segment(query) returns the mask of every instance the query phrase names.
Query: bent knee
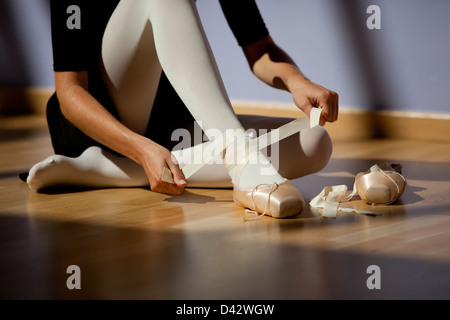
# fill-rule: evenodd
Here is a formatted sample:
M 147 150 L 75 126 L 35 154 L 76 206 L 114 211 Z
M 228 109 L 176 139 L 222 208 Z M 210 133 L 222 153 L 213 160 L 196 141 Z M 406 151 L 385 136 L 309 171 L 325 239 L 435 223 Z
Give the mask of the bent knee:
M 317 172 L 323 169 L 328 163 L 331 157 L 333 149 L 332 141 L 326 129 L 320 126 L 319 126 L 309 129 L 309 132 L 305 132 L 305 136 L 300 138 L 302 143 L 303 149 L 312 166 L 312 173 Z
M 323 169 L 328 163 L 331 157 L 333 147 L 331 139 L 327 131 L 322 127 L 314 127 L 314 128 L 303 130 L 298 137 L 294 138 L 299 142 L 296 148 L 293 144 L 294 140 L 286 141 L 290 142 L 283 146 L 283 151 L 279 161 L 280 164 L 279 171 L 286 179 L 297 179 L 317 172 Z

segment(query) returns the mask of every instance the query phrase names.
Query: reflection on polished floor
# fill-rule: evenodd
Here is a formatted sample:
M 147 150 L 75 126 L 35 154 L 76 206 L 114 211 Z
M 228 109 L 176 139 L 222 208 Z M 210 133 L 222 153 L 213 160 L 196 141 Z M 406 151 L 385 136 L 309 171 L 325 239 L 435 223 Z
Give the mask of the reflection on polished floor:
M 296 219 L 278 220 L 266 217 L 250 222 L 242 222 L 243 210 L 233 204 L 231 190 L 188 189 L 180 198 L 159 194 L 144 189 L 64 190 L 35 194 L 17 178 L 19 174 L 52 153 L 49 136 L 43 120 L 30 117 L 12 118 L 1 121 L 0 140 L 0 299 L 313 299 L 449 299 L 450 293 L 450 143 L 401 140 L 336 141 L 332 160 L 322 172 L 294 182 L 308 200 L 318 194 L 325 185 L 345 184 L 352 190 L 355 174 L 383 160 L 402 163 L 408 186 L 400 200 L 389 206 L 368 207 L 357 198 L 348 205 L 384 213 L 379 216 L 357 215 L 353 213 L 339 213 L 337 219 L 322 218 L 309 209 Z M 78 265 L 81 271 L 81 290 L 67 290 L 66 281 L 69 276 L 66 272 L 69 265 Z M 372 264 L 380 267 L 381 289 L 370 290 L 366 283 L 371 274 L 366 271 Z

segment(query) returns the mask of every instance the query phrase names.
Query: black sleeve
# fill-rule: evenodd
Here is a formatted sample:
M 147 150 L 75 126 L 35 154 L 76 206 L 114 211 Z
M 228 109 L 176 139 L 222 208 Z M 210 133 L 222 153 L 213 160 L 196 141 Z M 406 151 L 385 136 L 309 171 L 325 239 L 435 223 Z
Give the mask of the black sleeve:
M 245 46 L 250 44 L 263 38 L 269 34 L 268 30 L 261 16 L 258 8 L 254 0 L 220 0 L 221 6 L 227 21 L 237 41 L 240 46 Z
M 53 53 L 54 71 L 78 71 L 87 70 L 89 58 L 89 54 L 92 54 L 91 49 L 91 42 L 87 14 L 89 10 L 86 6 L 86 1 L 80 0 L 50 0 L 51 16 L 51 25 Z M 68 28 L 67 21 L 72 17 L 74 13 L 68 9 L 71 5 L 77 6 L 80 10 L 80 18 L 79 20 L 81 29 Z

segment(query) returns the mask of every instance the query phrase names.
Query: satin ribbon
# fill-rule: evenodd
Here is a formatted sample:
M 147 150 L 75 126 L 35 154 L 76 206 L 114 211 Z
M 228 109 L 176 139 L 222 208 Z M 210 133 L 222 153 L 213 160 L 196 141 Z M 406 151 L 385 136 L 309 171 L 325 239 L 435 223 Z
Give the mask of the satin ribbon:
M 322 216 L 329 218 L 336 218 L 338 211 L 347 212 L 355 212 L 359 214 L 380 215 L 380 213 L 349 208 L 340 207 L 340 203 L 350 201 L 357 192 L 355 184 L 352 192 L 347 195 L 347 185 L 339 185 L 337 186 L 326 186 L 321 193 L 311 200 L 310 206 L 314 208 L 323 209 Z M 270 145 L 275 143 L 307 128 L 312 128 L 319 125 L 322 109 L 318 108 L 313 108 L 309 118 L 305 116 L 294 120 L 255 139 L 251 139 L 249 143 L 254 144 L 248 149 L 258 151 L 265 148 Z M 205 165 L 214 159 L 229 146 L 236 141 L 237 138 L 233 130 L 227 130 L 224 134 L 213 141 L 205 143 L 202 156 L 202 162 L 185 164 L 182 169 L 185 178 L 188 179 Z M 164 168 L 162 180 L 170 183 L 174 183 L 171 172 L 168 168 Z M 242 162 L 246 163 L 251 156 L 251 153 L 245 155 L 245 158 Z
M 367 172 L 361 172 L 356 175 L 353 190 L 350 194 L 347 195 L 347 185 L 330 186 L 326 186 L 321 193 L 311 200 L 310 206 L 314 208 L 319 208 L 323 209 L 322 216 L 330 218 L 336 218 L 338 211 L 349 212 L 354 212 L 359 214 L 378 215 L 382 214 L 371 211 L 359 210 L 351 208 L 346 208 L 340 207 L 340 203 L 347 202 L 351 200 L 358 192 L 356 185 L 356 180 L 361 176 L 371 173 L 379 172 L 387 177 L 397 187 L 397 191 L 400 196 L 401 189 L 397 182 L 385 172 L 389 171 L 393 171 L 397 173 L 403 180 L 406 184 L 406 179 L 398 172 L 393 170 L 393 166 L 386 162 L 379 165 L 377 164 L 373 165 Z M 397 196 L 393 201 L 397 200 Z M 382 203 L 386 205 L 390 203 Z
M 313 108 L 310 113 L 310 117 L 305 116 L 294 120 L 255 139 L 250 140 L 250 144 L 255 144 L 255 148 L 250 148 L 248 149 L 258 151 L 265 148 L 270 145 L 275 143 L 307 128 L 312 128 L 319 125 L 322 109 L 318 108 Z M 229 146 L 235 142 L 237 138 L 233 130 L 227 130 L 223 135 L 217 138 L 212 142 L 206 143 L 203 152 L 202 163 L 193 163 L 185 164 L 181 169 L 186 179 L 188 179 L 205 165 L 214 159 Z M 164 181 L 171 183 L 173 182 L 170 172 L 167 168 L 164 168 L 163 175 Z M 239 160 L 245 164 L 251 156 L 251 154 L 246 154 L 244 161 Z
M 378 213 L 350 208 L 344 208 L 340 207 L 340 203 L 350 201 L 357 192 L 355 186 L 352 193 L 347 195 L 347 185 L 339 185 L 337 186 L 326 186 L 321 193 L 311 200 L 310 206 L 314 208 L 319 208 L 323 209 L 323 216 L 329 218 L 337 218 L 337 211 L 354 212 L 361 214 L 380 215 Z M 318 108 L 313 108 L 309 118 L 305 116 L 294 120 L 257 138 L 249 141 L 252 145 L 248 150 L 258 151 L 268 146 L 288 137 L 305 129 L 314 127 L 319 125 L 322 109 Z M 212 161 L 229 146 L 235 142 L 237 138 L 233 130 L 227 130 L 223 135 L 218 137 L 214 141 L 205 143 L 202 156 L 202 162 L 185 164 L 181 170 L 187 180 L 190 177 L 208 163 Z M 170 183 L 174 183 L 171 172 L 168 168 L 164 168 L 162 180 Z M 251 153 L 245 155 L 245 159 L 240 159 L 241 162 L 246 163 L 251 156 Z
M 319 208 L 323 209 L 322 216 L 329 218 L 336 218 L 338 211 L 349 212 L 354 212 L 358 214 L 381 215 L 381 213 L 377 213 L 369 211 L 360 210 L 352 208 L 348 208 L 340 207 L 340 203 L 349 201 L 356 195 L 357 191 L 355 187 L 353 191 L 350 194 L 346 195 L 347 191 L 347 185 L 338 185 L 336 186 L 327 186 L 321 191 L 322 192 L 310 201 L 310 206 L 314 208 Z

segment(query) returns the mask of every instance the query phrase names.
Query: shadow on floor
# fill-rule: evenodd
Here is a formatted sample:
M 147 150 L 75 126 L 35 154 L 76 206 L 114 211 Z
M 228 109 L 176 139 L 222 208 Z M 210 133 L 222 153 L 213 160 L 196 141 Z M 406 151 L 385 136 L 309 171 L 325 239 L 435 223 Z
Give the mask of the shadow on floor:
M 154 300 L 193 299 L 399 299 L 450 299 L 450 264 L 428 260 L 387 256 L 367 252 L 359 253 L 343 250 L 318 249 L 304 244 L 299 246 L 266 241 L 252 241 L 252 237 L 262 230 L 258 227 L 244 228 L 247 236 L 243 242 L 235 240 L 243 231 L 211 232 L 185 232 L 170 230 L 143 230 L 82 223 L 74 221 L 60 222 L 36 219 L 31 216 L 16 216 L 0 215 L 1 242 L 0 271 L 2 275 L 0 290 L 0 299 L 150 299 Z M 78 265 L 81 270 L 81 290 L 68 290 L 65 283 L 69 276 L 66 272 L 69 265 Z M 380 266 L 381 273 L 381 290 L 369 290 L 366 285 L 368 277 L 367 268 L 372 265 Z

